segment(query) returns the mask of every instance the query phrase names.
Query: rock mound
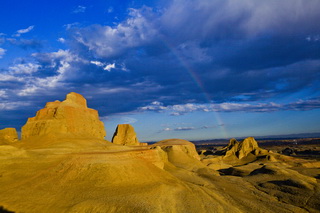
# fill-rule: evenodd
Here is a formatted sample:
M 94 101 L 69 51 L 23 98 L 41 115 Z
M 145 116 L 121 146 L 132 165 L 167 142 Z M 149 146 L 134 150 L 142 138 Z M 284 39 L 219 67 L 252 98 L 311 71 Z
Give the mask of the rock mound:
M 180 139 L 166 139 L 168 140 L 163 140 L 158 142 L 153 145 L 155 147 L 160 147 L 166 154 L 169 162 L 176 166 L 176 167 L 183 168 L 189 170 L 195 171 L 200 168 L 204 168 L 204 164 L 201 163 L 200 158 L 200 157 L 197 152 L 194 144 L 188 141 Z
M 82 95 L 72 92 L 66 95 L 66 100 L 59 102 L 61 101 L 48 102 L 45 107 L 37 112 L 35 117 L 29 118 L 26 124 L 22 128 L 22 139 L 27 139 L 31 137 L 37 136 L 50 135 L 61 135 L 64 137 L 68 137 L 70 136 L 75 137 L 94 138 L 103 139 L 106 135 L 103 122 L 99 120 L 98 112 L 95 110 L 87 107 L 86 99 Z
M 17 132 L 15 128 L 7 128 L 0 130 L 0 144 L 9 144 L 15 142 L 19 141 L 18 140 L 18 136 Z
M 140 143 L 137 138 L 136 133 L 132 125 L 128 124 L 119 124 L 117 127 L 112 139 L 112 143 L 122 145 L 136 146 L 145 145 L 145 143 Z
M 174 147 L 180 147 L 182 151 L 192 158 L 197 159 L 195 160 L 200 160 L 200 157 L 197 152 L 194 144 L 193 143 L 186 140 L 180 139 L 167 139 L 158 142 L 153 145 L 155 146 L 159 146 L 164 149 L 170 149 Z
M 226 151 L 225 158 L 234 156 L 239 159 L 242 159 L 249 156 L 250 155 L 258 156 L 258 155 L 266 152 L 268 151 L 260 148 L 259 147 L 257 142 L 253 137 L 249 137 L 242 141 L 240 141 L 240 142 L 235 139 L 231 139 L 229 143 L 224 149 Z

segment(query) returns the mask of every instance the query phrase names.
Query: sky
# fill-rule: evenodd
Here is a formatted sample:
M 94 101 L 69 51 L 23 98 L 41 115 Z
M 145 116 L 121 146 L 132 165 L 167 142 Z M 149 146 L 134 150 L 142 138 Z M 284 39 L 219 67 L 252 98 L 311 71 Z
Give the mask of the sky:
M 107 132 L 107 139 L 110 140 L 117 124 L 128 123 L 134 126 L 140 141 L 155 141 L 171 138 L 179 138 L 189 140 L 309 133 L 320 133 L 320 0 L 241 0 L 122 0 L 57 0 L 53 1 L 31 0 L 1 0 L 0 6 L 0 128 L 15 127 L 19 131 L 29 117 L 35 116 L 36 111 L 44 107 L 46 102 L 64 99 L 67 93 L 72 92 L 80 93 L 87 99 L 89 107 L 98 110 Z

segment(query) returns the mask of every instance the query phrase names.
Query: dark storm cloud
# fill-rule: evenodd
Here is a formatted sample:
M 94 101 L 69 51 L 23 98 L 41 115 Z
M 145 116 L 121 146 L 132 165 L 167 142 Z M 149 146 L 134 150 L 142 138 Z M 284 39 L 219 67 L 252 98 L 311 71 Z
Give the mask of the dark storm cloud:
M 191 95 L 196 101 L 203 101 L 200 97 L 203 89 L 210 93 L 209 96 L 216 101 L 222 101 L 227 100 L 242 93 L 254 93 L 252 100 L 276 95 L 292 89 L 298 90 L 303 88 L 308 83 L 308 79 L 293 79 L 298 81 L 290 82 L 292 73 L 287 71 L 287 67 L 297 63 L 305 63 L 309 60 L 318 60 L 320 56 L 320 42 L 307 40 L 310 35 L 316 36 L 320 33 L 320 24 L 316 20 L 320 19 L 320 15 L 315 8 L 320 8 L 319 1 L 311 1 L 307 3 L 300 1 L 240 1 L 229 1 L 175 1 L 165 10 L 159 12 L 146 7 L 130 11 L 128 19 L 114 27 L 98 25 L 82 28 L 73 28 L 73 45 L 87 53 L 90 52 L 93 57 L 103 61 L 121 61 L 133 74 L 131 79 L 148 79 L 166 88 L 159 95 L 172 95 L 172 103 L 176 100 L 183 101 L 189 100 Z M 190 69 L 203 84 L 203 88 L 198 89 L 189 73 Z M 310 76 L 305 78 L 317 79 L 317 75 L 314 70 Z M 272 74 L 271 69 L 276 69 L 278 74 Z M 233 85 L 241 83 L 240 89 Z M 189 94 L 184 97 L 184 93 Z
M 31 106 L 35 106 L 40 97 L 46 98 L 43 102 L 57 99 L 62 100 L 65 94 L 71 91 L 82 93 L 89 101 L 90 107 L 97 108 L 102 116 L 112 113 L 132 111 L 156 101 L 161 102 L 165 106 L 183 105 L 189 103 L 197 104 L 238 102 L 242 104 L 247 101 L 266 101 L 283 97 L 294 92 L 309 90 L 308 100 L 319 91 L 320 49 L 320 12 L 320 2 L 316 0 L 304 1 L 300 0 L 266 1 L 242 0 L 209 0 L 189 1 L 176 0 L 170 2 L 165 8 L 157 9 L 145 7 L 130 9 L 127 18 L 112 26 L 97 24 L 85 27 L 73 26 L 67 28 L 69 35 L 65 43 L 69 49 L 52 52 L 34 53 L 29 61 L 14 64 L 0 72 L 0 91 L 1 99 L 17 103 L 21 100 L 29 101 Z M 19 46 L 26 48 L 40 48 L 40 43 L 34 40 L 19 40 Z M 318 105 L 306 104 L 287 105 L 287 108 L 299 110 L 318 108 Z M 268 104 L 263 109 L 269 107 L 273 110 L 284 110 L 286 108 Z M 237 111 L 235 104 L 229 109 Z M 249 107 L 242 110 L 256 111 Z
M 245 0 L 241 1 L 233 0 L 213 0 L 191 1 L 175 0 L 162 16 L 161 20 L 170 34 L 179 41 L 180 35 L 187 40 L 192 39 L 220 39 L 218 40 L 250 38 L 268 34 L 290 35 L 294 34 L 315 33 L 319 33 L 319 22 L 316 21 L 320 16 L 318 12 L 319 4 L 318 0 L 312 0 L 307 2 L 300 0 L 285 0 L 280 2 L 276 0 L 262 1 Z M 176 32 L 178 35 L 174 36 Z

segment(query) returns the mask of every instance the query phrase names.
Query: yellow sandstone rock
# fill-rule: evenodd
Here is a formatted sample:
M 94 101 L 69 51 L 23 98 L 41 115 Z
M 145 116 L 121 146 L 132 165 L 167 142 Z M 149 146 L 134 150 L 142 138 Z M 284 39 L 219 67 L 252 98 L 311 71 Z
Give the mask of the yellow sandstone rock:
M 134 130 L 133 126 L 129 124 L 119 124 L 117 127 L 112 139 L 112 142 L 115 144 L 126 145 L 133 146 L 148 145 L 145 143 L 139 143 L 138 139 L 137 138 L 136 133 Z
M 23 212 L 30 213 L 47 212 L 109 212 L 113 213 L 124 212 L 128 213 L 145 212 L 222 212 L 319 212 L 320 198 L 319 172 L 318 163 L 269 152 L 258 147 L 257 143 L 252 137 L 239 142 L 234 139 L 222 151 L 220 156 L 212 156 L 201 161 L 194 144 L 186 140 L 176 139 L 163 140 L 149 146 L 121 146 L 101 139 L 105 136 L 103 124 L 98 118 L 97 111 L 87 108 L 86 101 L 80 94 L 69 93 L 65 101 L 48 102 L 44 109 L 40 110 L 34 118 L 30 118 L 22 131 L 24 140 L 20 143 L 0 146 L 0 212 Z M 119 125 L 113 142 L 125 145 L 140 145 L 132 125 Z M 0 130 L 0 136 L 10 136 L 9 141 L 14 141 L 16 136 L 15 129 Z
M 267 154 L 268 152 L 269 151 L 259 148 L 257 141 L 252 137 L 249 137 L 244 140 L 240 142 L 236 141 L 236 139 L 231 139 L 228 145 L 225 149 L 226 149 L 226 153 L 225 155 L 226 159 L 228 157 L 236 156 L 238 159 L 242 159 L 249 156 L 249 155 L 253 155 L 256 156 L 260 154 Z
M 34 136 L 39 136 L 46 135 L 50 134 L 76 137 L 93 138 L 104 139 L 106 132 L 104 128 L 104 124 L 99 119 L 98 112 L 95 110 L 87 107 L 86 99 L 82 95 L 72 92 L 66 96 L 66 100 L 59 102 L 61 101 L 48 102 L 45 107 L 37 112 L 35 117 L 29 118 L 26 124 L 22 128 L 22 139 L 27 139 Z
M 0 130 L 0 144 L 7 144 L 11 143 L 19 141 L 18 140 L 18 136 L 17 132 L 15 128 L 7 128 Z
M 200 168 L 204 168 L 204 164 L 200 161 L 200 157 L 197 152 L 194 144 L 188 141 L 180 139 L 166 139 L 168 140 L 163 140 L 158 142 L 153 145 L 155 147 L 161 147 L 162 150 L 167 154 L 168 160 L 169 162 L 178 167 L 193 171 L 195 171 Z

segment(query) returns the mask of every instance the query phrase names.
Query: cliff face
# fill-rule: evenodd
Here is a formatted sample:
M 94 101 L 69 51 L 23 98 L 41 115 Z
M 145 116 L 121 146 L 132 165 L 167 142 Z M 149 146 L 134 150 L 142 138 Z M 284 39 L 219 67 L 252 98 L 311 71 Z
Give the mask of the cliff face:
M 104 128 L 104 124 L 99 119 L 98 112 L 95 110 L 87 107 L 86 99 L 82 95 L 72 92 L 66 96 L 66 100 L 59 102 L 61 101 L 48 102 L 45 107 L 37 112 L 35 117 L 29 118 L 26 124 L 22 128 L 22 139 L 26 139 L 35 136 L 40 136 L 49 134 L 90 138 L 97 138 L 102 139 L 106 136 L 106 132 Z

